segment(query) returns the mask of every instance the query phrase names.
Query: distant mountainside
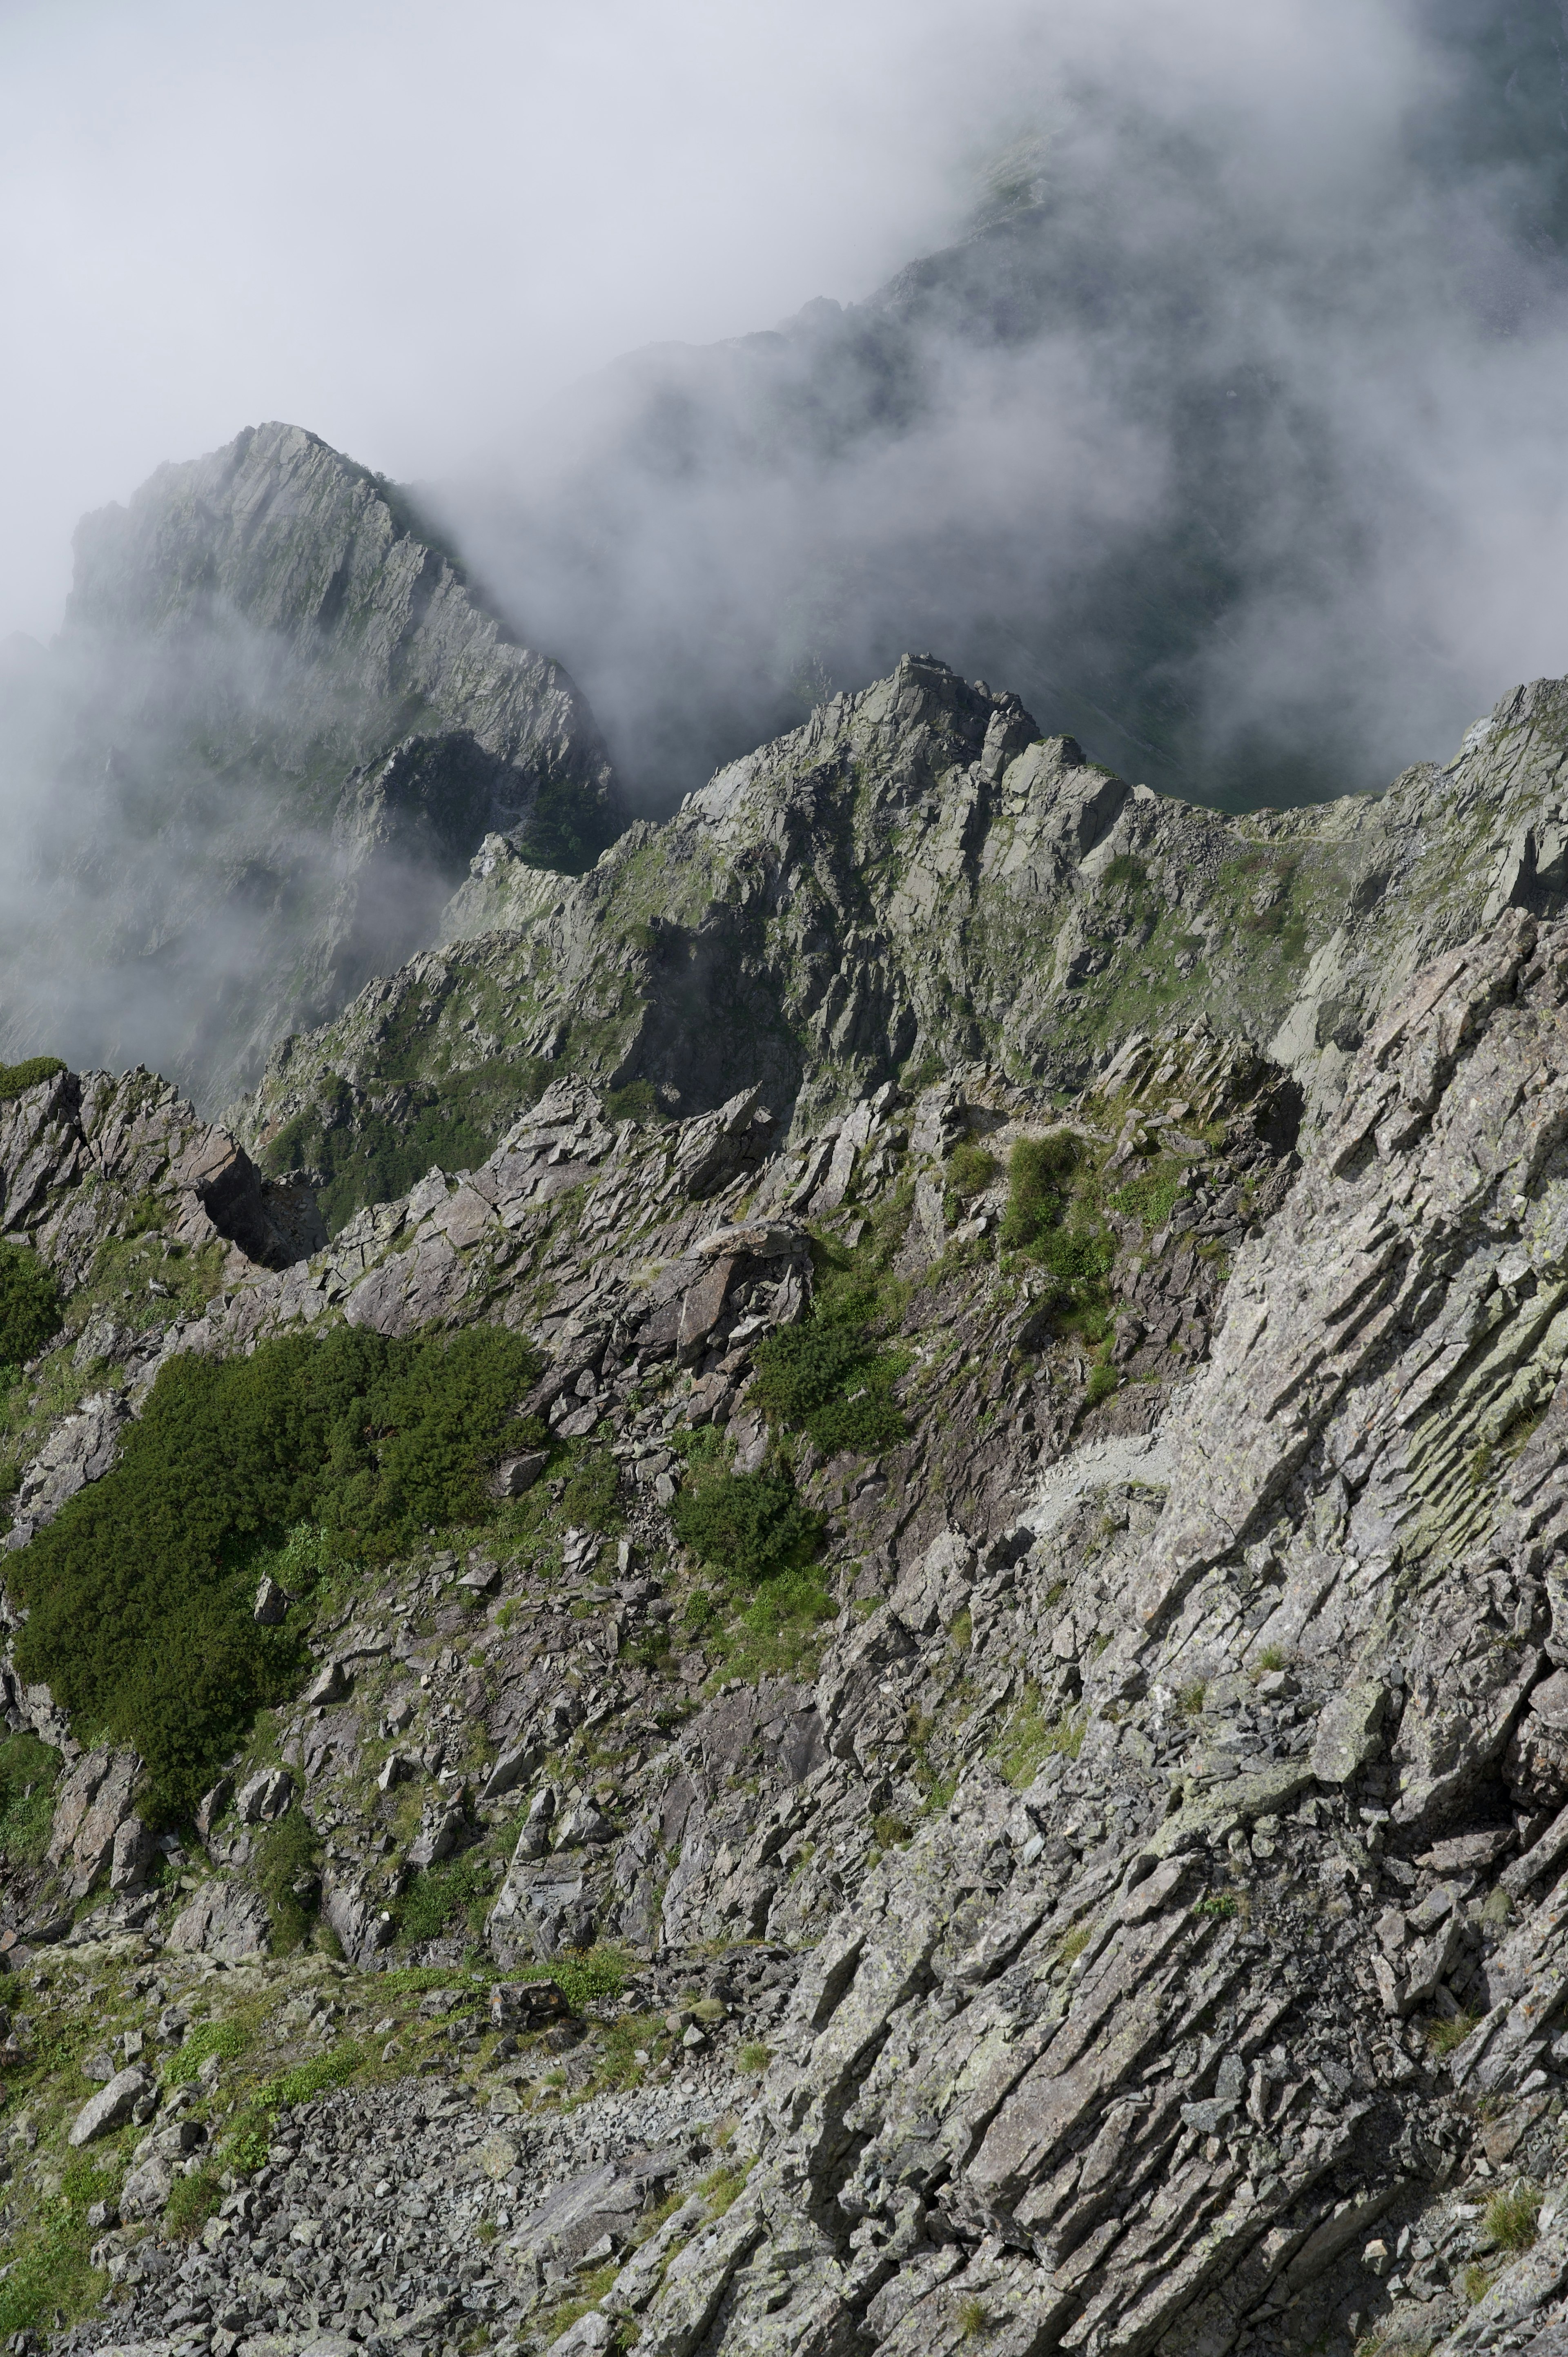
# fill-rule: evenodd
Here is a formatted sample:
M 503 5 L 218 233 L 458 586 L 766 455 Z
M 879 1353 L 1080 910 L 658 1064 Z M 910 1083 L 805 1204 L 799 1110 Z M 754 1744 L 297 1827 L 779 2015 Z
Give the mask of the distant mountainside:
M 581 695 L 558 664 L 522 647 L 476 597 L 454 557 L 392 489 L 299 427 L 268 424 L 203 459 L 162 468 L 131 500 L 84 521 L 64 629 L 47 652 L 15 650 L 0 689 L 0 726 L 20 848 L 11 870 L 0 965 L 0 1040 L 14 1052 L 64 1047 L 81 1062 L 156 1061 L 209 1101 L 247 1083 L 281 1032 L 328 1018 L 367 981 L 420 947 L 483 836 L 500 830 L 521 856 L 570 871 L 589 864 L 624 823 L 605 748 Z
M 1542 681 L 1506 697 L 1445 768 L 1414 767 L 1383 796 L 1231 818 L 1125 784 L 1066 737 L 1045 738 L 1016 696 L 971 685 L 932 657 L 917 657 L 861 694 L 832 698 L 802 727 L 725 769 L 660 827 L 638 823 L 581 879 L 529 869 L 499 837 L 487 841 L 443 920 L 440 944 L 372 984 L 327 1028 L 281 1043 L 254 1100 L 229 1116 L 274 1175 L 308 1168 L 335 1223 L 362 1203 L 403 1191 L 431 1164 L 476 1164 L 549 1080 L 570 1071 L 647 1111 L 702 1114 L 755 1084 L 777 1118 L 811 1126 L 888 1082 L 959 1068 L 987 1068 L 1015 1086 L 1080 1089 L 1127 1035 L 1197 1020 L 1279 1060 L 1320 1114 L 1377 1014 L 1424 963 L 1511 905 L 1554 913 L 1568 889 L 1568 825 L 1560 775 L 1568 741 L 1568 687 Z
M 1520 352 L 1562 292 L 1568 212 L 1568 43 L 1559 0 L 1426 1 L 1406 13 L 1430 68 L 1407 114 L 1365 154 L 1348 131 L 1342 198 L 1275 201 L 1234 154 L 1223 108 L 1200 127 L 1143 115 L 1126 90 L 1079 91 L 1072 116 L 1006 156 L 968 233 L 912 262 L 862 302 L 815 301 L 777 327 L 710 345 L 655 344 L 577 386 L 478 479 L 439 494 L 464 548 L 583 678 L 639 808 L 657 815 L 725 762 L 798 723 L 824 694 L 885 673 L 905 648 L 932 646 L 962 673 L 1011 685 L 1052 733 L 1069 733 L 1131 779 L 1230 810 L 1316 800 L 1376 785 L 1413 749 L 1434 754 L 1503 683 L 1477 649 L 1474 608 L 1457 639 L 1426 601 L 1421 551 L 1448 549 L 1454 452 L 1428 443 L 1422 368 L 1434 365 L 1438 407 L 1497 351 Z

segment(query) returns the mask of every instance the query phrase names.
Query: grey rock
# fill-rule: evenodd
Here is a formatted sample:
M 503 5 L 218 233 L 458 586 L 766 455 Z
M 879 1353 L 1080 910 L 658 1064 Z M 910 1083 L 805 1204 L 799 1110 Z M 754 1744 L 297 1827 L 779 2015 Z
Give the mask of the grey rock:
M 1385 1688 L 1376 1681 L 1360 1681 L 1342 1695 L 1332 1697 L 1320 1716 L 1310 1755 L 1311 1770 L 1320 1781 L 1336 1784 L 1348 1783 L 1376 1751 L 1380 1727 L 1387 1698 Z
M 271 1933 L 270 1917 L 260 1894 L 231 1882 L 214 1879 L 205 1884 L 170 1924 L 166 1944 L 176 1951 L 209 1955 L 234 1962 L 266 1953 Z
M 139 2069 L 128 2068 L 121 2071 L 81 2109 L 70 2130 L 69 2141 L 73 2147 L 79 2147 L 126 2122 L 138 2104 L 151 2093 L 151 2083 Z

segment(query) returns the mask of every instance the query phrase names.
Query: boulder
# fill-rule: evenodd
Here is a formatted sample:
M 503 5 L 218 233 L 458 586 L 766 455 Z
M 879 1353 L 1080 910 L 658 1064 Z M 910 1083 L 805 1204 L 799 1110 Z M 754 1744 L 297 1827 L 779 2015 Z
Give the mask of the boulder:
M 242 1823 L 249 1825 L 271 1821 L 283 1814 L 288 1806 L 294 1791 L 294 1779 L 285 1768 L 262 1770 L 246 1781 L 236 1795 L 235 1810 Z
M 139 2101 L 152 2093 L 151 2082 L 139 2069 L 128 2068 L 118 2072 L 80 2112 L 69 2134 L 70 2147 L 79 2147 L 128 2121 Z
M 170 1949 L 237 1962 L 266 1953 L 270 1941 L 271 1922 L 264 1902 L 258 1894 L 228 1881 L 214 1880 L 205 1884 L 170 1926 L 166 1943 Z

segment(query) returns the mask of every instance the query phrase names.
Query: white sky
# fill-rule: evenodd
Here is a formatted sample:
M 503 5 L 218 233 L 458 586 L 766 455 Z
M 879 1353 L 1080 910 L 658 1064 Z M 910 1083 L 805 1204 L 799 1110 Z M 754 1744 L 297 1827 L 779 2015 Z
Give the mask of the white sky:
M 519 429 L 536 402 L 619 351 L 653 339 L 707 339 L 767 326 L 820 293 L 852 300 L 951 231 L 969 195 L 966 159 L 1007 115 L 1018 49 L 1050 12 L 997 0 L 484 0 L 274 1 L 264 8 L 192 0 L 0 0 L 0 307 L 8 350 L 0 380 L 0 447 L 9 550 L 0 596 L 0 630 L 52 631 L 69 578 L 69 534 L 82 511 L 128 493 L 160 461 L 197 455 L 265 417 L 291 418 L 399 479 L 448 471 Z

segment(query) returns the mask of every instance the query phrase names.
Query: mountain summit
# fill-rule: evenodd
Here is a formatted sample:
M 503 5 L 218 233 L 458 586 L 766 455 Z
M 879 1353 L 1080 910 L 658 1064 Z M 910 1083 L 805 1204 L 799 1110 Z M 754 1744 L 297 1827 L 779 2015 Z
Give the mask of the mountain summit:
M 5 1035 L 15 1049 L 63 1043 L 80 1060 L 113 1061 L 151 1052 L 196 1093 L 212 1098 L 245 1082 L 281 1031 L 332 1015 L 368 978 L 418 948 L 483 836 L 499 830 L 521 857 L 571 871 L 588 864 L 624 824 L 607 758 L 581 696 L 558 664 L 522 647 L 477 597 L 456 561 L 394 490 L 297 426 L 250 428 L 212 456 L 159 470 L 129 502 L 89 516 L 77 533 L 75 581 L 61 633 L 42 661 L 8 666 L 4 719 L 27 812 L 27 875 L 7 928 Z

